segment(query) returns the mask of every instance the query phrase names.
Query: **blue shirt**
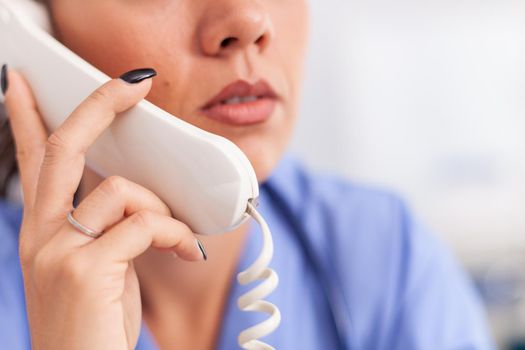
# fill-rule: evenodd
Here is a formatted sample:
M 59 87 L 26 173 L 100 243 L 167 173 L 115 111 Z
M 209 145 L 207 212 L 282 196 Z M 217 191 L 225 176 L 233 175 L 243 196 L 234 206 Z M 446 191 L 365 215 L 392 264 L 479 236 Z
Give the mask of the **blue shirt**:
M 280 275 L 280 285 L 267 299 L 278 306 L 282 315 L 281 326 L 264 340 L 280 350 L 292 350 L 337 349 L 336 336 L 320 278 L 314 272 L 290 222 L 300 223 L 320 262 L 329 267 L 325 272 L 337 282 L 345 303 L 337 305 L 352 321 L 345 326 L 350 349 L 431 349 L 442 350 L 495 349 L 485 323 L 483 309 L 471 283 L 443 245 L 412 217 L 405 204 L 397 196 L 381 190 L 359 186 L 335 176 L 311 172 L 288 154 L 280 162 L 270 177 L 261 187 L 259 210 L 272 228 L 275 250 L 271 265 Z M 3 201 L 0 205 L 0 348 L 14 350 L 31 348 L 24 302 L 23 287 L 17 250 L 21 208 Z M 236 300 L 247 288 L 238 285 L 232 275 L 232 286 L 223 317 L 218 344 L 220 350 L 238 349 L 237 338 L 240 331 L 264 319 L 264 315 L 242 312 L 237 309 Z M 257 257 L 260 247 L 259 227 L 254 224 L 251 228 L 245 247 L 237 267 L 237 272 L 243 270 Z M 143 324 L 137 350 L 153 350 L 157 348 L 151 335 Z M 268 193 L 271 188 L 280 195 L 279 203 Z M 292 217 L 283 216 L 282 205 L 287 207 Z

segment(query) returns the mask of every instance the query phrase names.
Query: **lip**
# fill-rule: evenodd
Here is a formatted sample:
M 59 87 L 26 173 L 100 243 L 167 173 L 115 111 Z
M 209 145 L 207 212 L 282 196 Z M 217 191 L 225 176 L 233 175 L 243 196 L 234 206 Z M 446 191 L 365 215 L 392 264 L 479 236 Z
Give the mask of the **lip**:
M 203 114 L 210 118 L 230 125 L 241 126 L 257 124 L 262 123 L 270 118 L 277 104 L 277 95 L 268 83 L 263 80 L 258 80 L 255 84 L 251 84 L 243 80 L 237 80 L 224 88 L 204 106 L 201 110 Z M 236 97 L 245 98 L 251 96 L 257 97 L 256 100 L 230 104 L 225 104 L 226 101 Z

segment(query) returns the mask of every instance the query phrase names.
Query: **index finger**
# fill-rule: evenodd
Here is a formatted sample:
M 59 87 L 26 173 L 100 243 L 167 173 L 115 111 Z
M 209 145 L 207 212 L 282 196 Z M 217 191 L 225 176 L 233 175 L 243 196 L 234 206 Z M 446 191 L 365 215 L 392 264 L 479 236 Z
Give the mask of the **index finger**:
M 139 69 L 124 74 L 118 79 L 113 79 L 106 83 L 96 90 L 77 107 L 68 118 L 47 140 L 45 155 L 40 172 L 35 203 L 35 208 L 39 209 L 39 213 L 50 218 L 55 218 L 66 215 L 72 204 L 74 194 L 78 187 L 83 173 L 85 161 L 85 153 L 89 147 L 112 122 L 117 114 L 126 111 L 146 96 L 151 87 L 151 78 L 157 74 L 153 69 Z

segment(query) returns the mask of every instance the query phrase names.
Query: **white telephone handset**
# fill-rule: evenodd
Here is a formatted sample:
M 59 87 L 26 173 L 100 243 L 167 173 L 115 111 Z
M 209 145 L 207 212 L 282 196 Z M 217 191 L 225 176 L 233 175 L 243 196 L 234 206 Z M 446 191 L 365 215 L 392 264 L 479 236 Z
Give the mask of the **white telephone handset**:
M 249 216 L 245 214 L 248 200 L 258 198 L 258 184 L 253 168 L 243 152 L 227 139 L 200 129 L 166 112 L 147 101 L 143 100 L 116 120 L 88 151 L 86 158 L 87 165 L 102 176 L 121 175 L 150 189 L 162 198 L 170 208 L 176 218 L 186 223 L 195 233 L 212 234 L 228 231 L 239 225 Z M 30 0 L 1 0 L 0 5 L 0 60 L 21 71 L 32 86 L 40 111 L 49 130 L 55 130 L 84 98 L 110 78 L 65 47 L 50 35 L 51 28 L 47 19 L 47 11 L 42 5 Z
M 253 203 L 259 196 L 258 182 L 253 168 L 243 152 L 227 139 L 200 129 L 166 112 L 146 100 L 142 101 L 115 120 L 112 124 L 89 149 L 86 156 L 86 164 L 102 176 L 121 175 L 153 191 L 165 201 L 176 218 L 186 223 L 195 233 L 214 234 L 232 230 L 251 216 L 262 226 L 263 248 L 261 254 L 249 268 L 238 275 L 239 284 L 247 284 L 259 280 L 263 280 L 260 284 L 239 298 L 238 305 L 244 311 L 261 311 L 271 315 L 268 319 L 242 332 L 239 336 L 239 345 L 245 349 L 260 350 L 270 350 L 274 348 L 257 339 L 274 331 L 280 323 L 280 312 L 274 305 L 262 300 L 276 288 L 278 281 L 276 272 L 267 267 L 273 256 L 273 246 L 271 234 L 267 224 L 256 210 Z M 22 73 L 31 86 L 48 130 L 55 130 L 87 96 L 110 78 L 68 49 L 52 36 L 51 27 L 46 8 L 33 0 L 0 0 L 0 62 L 5 62 Z

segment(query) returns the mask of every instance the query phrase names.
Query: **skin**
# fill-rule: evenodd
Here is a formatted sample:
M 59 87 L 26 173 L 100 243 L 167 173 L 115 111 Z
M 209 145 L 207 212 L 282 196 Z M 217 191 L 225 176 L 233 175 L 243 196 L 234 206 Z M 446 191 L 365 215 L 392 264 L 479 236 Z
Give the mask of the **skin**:
M 230 139 L 244 151 L 253 165 L 260 182 L 266 179 L 282 155 L 289 140 L 296 117 L 308 24 L 306 0 L 164 0 L 112 1 L 53 0 L 50 5 L 58 40 L 111 77 L 139 67 L 153 67 L 159 75 L 135 85 L 114 78 L 85 99 L 59 129 L 48 135 L 45 130 L 30 88 L 22 76 L 12 69 L 8 72 L 9 88 L 6 94 L 6 106 L 14 133 L 24 195 L 24 216 L 21 231 L 20 251 L 33 349 L 133 349 L 137 342 L 141 319 L 145 320 L 160 348 L 210 349 L 215 347 L 225 301 L 248 228 L 248 223 L 220 237 L 199 237 L 206 247 L 210 259 L 204 263 L 194 235 L 186 225 L 172 217 L 166 205 L 152 192 L 123 178 L 115 177 L 103 179 L 83 166 L 85 151 L 118 114 L 145 98 L 171 113 L 197 126 Z M 199 109 L 225 86 L 239 79 L 253 83 L 264 78 L 278 94 L 278 104 L 271 117 L 263 123 L 246 126 L 232 126 L 207 118 Z M 74 214 L 77 220 L 105 233 L 101 238 L 93 239 L 79 233 L 66 222 L 66 215 L 72 208 L 72 197 L 80 184 L 80 202 Z M 235 38 L 226 45 L 220 45 L 227 38 Z M 174 251 L 178 257 L 174 259 L 167 251 Z

